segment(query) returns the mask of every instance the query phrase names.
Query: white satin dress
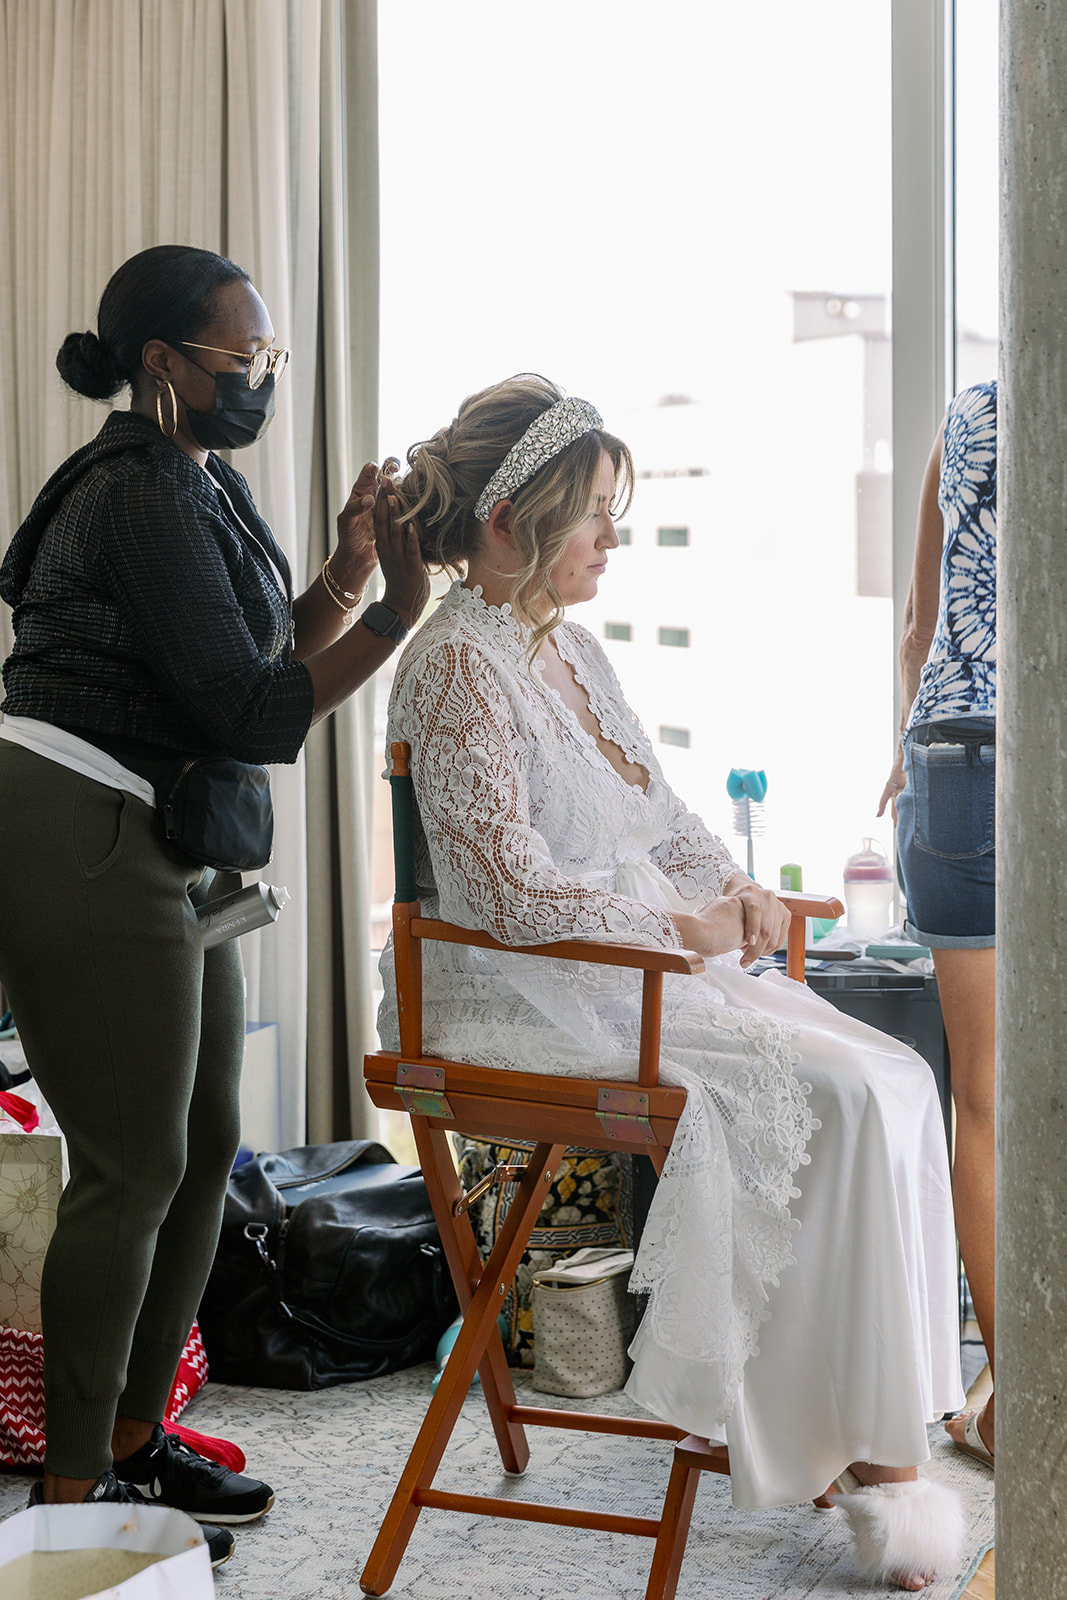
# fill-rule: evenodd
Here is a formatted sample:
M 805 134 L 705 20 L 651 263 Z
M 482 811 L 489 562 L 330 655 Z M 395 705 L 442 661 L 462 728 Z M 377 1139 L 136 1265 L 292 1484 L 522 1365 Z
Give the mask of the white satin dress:
M 749 1508 L 813 1499 L 853 1459 L 907 1467 L 928 1457 L 926 1423 L 962 1405 L 953 1216 L 943 1124 L 931 1069 L 918 1055 L 778 974 L 752 977 L 733 955 L 709 961 L 704 976 L 666 978 L 660 1079 L 687 1087 L 687 1105 L 649 1213 L 631 1285 L 651 1296 L 632 1348 L 631 1397 L 670 1423 L 729 1445 L 734 1502 Z M 408 740 L 420 816 L 416 866 L 424 910 L 517 945 L 584 937 L 680 947 L 671 912 L 705 905 L 738 869 L 726 848 L 671 791 L 596 639 L 568 619 L 555 630 L 555 644 L 585 689 L 604 736 L 650 774 L 647 790 L 626 784 L 526 655 L 528 635 L 509 613 L 456 583 L 403 652 L 391 697 L 388 738 Z M 433 943 L 424 952 L 424 1034 L 426 1051 L 512 1070 L 636 1078 L 640 1011 L 640 974 Z M 385 949 L 379 1030 L 386 1047 L 399 1047 L 391 948 Z

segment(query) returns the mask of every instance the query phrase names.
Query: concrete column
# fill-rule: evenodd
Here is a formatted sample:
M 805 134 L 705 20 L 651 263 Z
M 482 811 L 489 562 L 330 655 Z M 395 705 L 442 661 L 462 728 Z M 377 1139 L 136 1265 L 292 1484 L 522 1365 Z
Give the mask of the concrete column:
M 998 783 L 998 1037 L 997 1528 L 997 1600 L 1059 1600 L 1067 1595 L 1067 7 L 1055 0 L 1001 0 L 1002 334 L 999 398 Z

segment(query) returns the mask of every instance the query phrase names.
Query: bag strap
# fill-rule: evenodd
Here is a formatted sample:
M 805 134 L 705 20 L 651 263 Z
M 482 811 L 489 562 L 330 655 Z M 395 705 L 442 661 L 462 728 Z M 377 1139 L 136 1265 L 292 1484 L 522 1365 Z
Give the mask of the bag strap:
M 380 1345 L 383 1349 L 395 1345 L 396 1339 L 375 1340 L 362 1335 L 353 1335 L 327 1323 L 308 1311 L 292 1309 L 284 1298 L 280 1269 L 266 1248 L 269 1230 L 265 1224 L 247 1224 L 243 1231 L 258 1256 L 266 1284 L 283 1317 L 304 1329 L 318 1339 L 355 1347 Z M 446 1314 L 444 1254 L 440 1245 L 426 1242 L 419 1247 L 421 1252 L 432 1258 L 434 1268 L 433 1283 L 433 1304 L 409 1337 L 418 1337 L 439 1327 Z

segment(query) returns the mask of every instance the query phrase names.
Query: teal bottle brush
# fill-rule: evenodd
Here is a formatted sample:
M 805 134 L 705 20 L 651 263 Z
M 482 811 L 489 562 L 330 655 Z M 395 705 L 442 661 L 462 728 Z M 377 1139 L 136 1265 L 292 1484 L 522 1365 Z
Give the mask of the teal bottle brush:
M 728 794 L 733 804 L 734 832 L 747 840 L 747 871 L 750 878 L 754 879 L 753 837 L 763 832 L 763 803 L 767 790 L 767 783 L 765 771 L 735 768 L 729 773 L 726 785 Z

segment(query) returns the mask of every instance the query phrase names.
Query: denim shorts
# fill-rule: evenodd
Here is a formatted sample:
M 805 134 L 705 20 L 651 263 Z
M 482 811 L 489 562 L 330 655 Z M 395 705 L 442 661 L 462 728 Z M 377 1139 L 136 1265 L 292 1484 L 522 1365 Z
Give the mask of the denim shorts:
M 995 718 L 975 717 L 912 727 L 905 739 L 905 788 L 897 798 L 898 860 L 907 904 L 906 933 L 931 948 L 987 948 L 995 944 Z

